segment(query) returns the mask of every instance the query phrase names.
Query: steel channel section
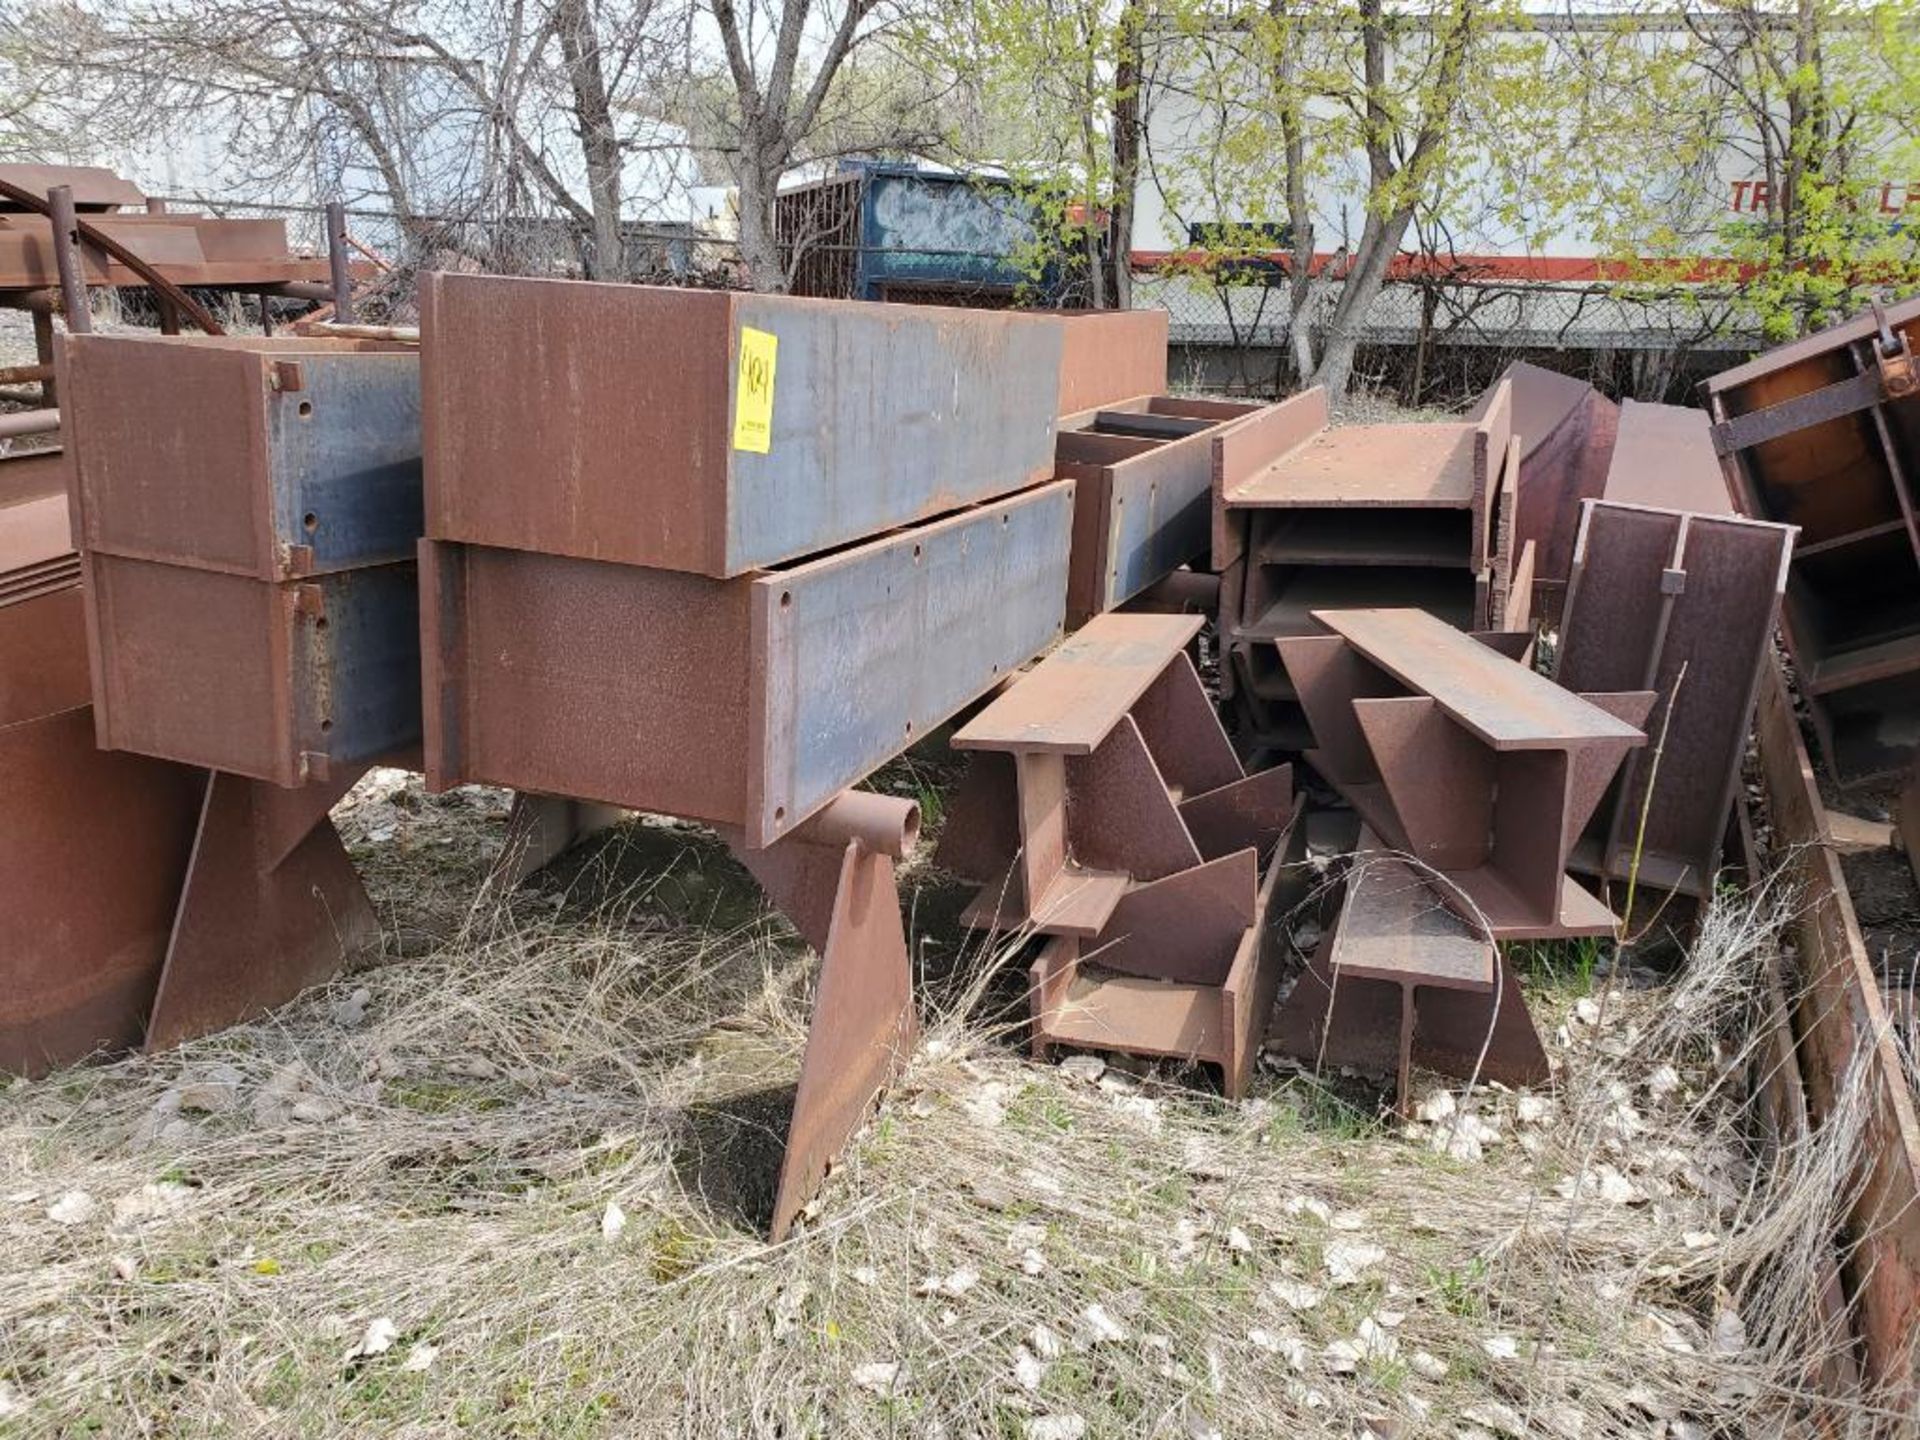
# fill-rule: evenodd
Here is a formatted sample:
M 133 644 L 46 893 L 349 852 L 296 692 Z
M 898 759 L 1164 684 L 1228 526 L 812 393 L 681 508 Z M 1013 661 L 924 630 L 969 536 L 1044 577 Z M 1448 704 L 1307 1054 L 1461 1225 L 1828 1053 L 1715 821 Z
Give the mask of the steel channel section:
M 784 297 L 530 279 L 435 274 L 422 287 L 428 530 L 433 538 L 728 577 L 792 561 L 1007 493 L 1051 475 L 1064 322 L 1046 317 L 931 307 L 859 305 Z M 735 445 L 742 335 L 748 329 L 776 337 L 767 449 L 761 454 Z M 514 354 L 512 367 L 473 363 L 473 356 Z
M 433 789 L 480 781 L 740 827 L 749 846 L 768 846 L 850 785 L 929 732 L 1047 646 L 1062 631 L 1074 484 L 1057 482 L 787 569 L 729 580 L 484 546 L 422 542 L 427 773 Z
M 1574 869 L 1624 882 L 1635 872 L 1642 883 L 1704 897 L 1711 894 L 1761 676 L 1768 662 L 1793 542 L 1791 526 L 1592 501 L 1584 509 L 1558 655 L 1557 680 L 1576 693 L 1650 689 L 1660 697 L 1645 727 L 1661 751 L 1656 775 L 1650 750 L 1629 755 L 1573 854 Z

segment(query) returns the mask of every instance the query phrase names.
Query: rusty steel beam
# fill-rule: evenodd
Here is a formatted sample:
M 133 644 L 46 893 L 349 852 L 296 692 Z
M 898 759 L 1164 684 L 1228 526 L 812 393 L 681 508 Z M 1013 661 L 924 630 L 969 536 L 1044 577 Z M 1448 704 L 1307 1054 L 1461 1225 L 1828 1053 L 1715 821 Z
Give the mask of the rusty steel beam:
M 1041 1057 L 1060 1047 L 1154 1055 L 1219 1067 L 1223 1092 L 1232 1099 L 1245 1097 L 1267 1030 L 1280 978 L 1286 919 L 1305 891 L 1304 828 L 1291 816 L 1260 880 L 1258 851 L 1247 849 L 1132 889 L 1121 899 L 1105 929 L 1094 936 L 1050 935 L 1029 969 L 1033 1051 Z
M 1614 933 L 1617 917 L 1566 875 L 1570 850 L 1627 752 L 1647 742 L 1639 726 L 1657 698 L 1650 690 L 1578 697 L 1431 615 L 1415 610 L 1317 611 L 1330 635 L 1293 637 L 1279 642 L 1319 745 L 1307 758 L 1386 842 L 1446 875 L 1448 902 L 1499 940 Z
M 1134 882 L 1158 880 L 1249 847 L 1266 854 L 1282 834 L 1294 809 L 1289 769 L 1246 774 L 1221 729 L 1184 647 L 1202 623 L 1199 617 L 1117 614 L 1094 619 L 955 733 L 951 744 L 989 761 L 953 806 L 938 857 L 947 869 L 984 883 L 963 919 L 977 927 L 1094 936 L 1106 928 Z
M 1761 677 L 1768 663 L 1795 532 L 1788 526 L 1607 502 L 1585 502 L 1558 650 L 1556 679 L 1573 692 L 1652 691 L 1660 698 L 1644 725 L 1662 744 L 1657 773 L 1651 752 L 1629 755 L 1576 845 L 1570 861 L 1576 872 L 1711 897 Z
M 1773 665 L 1761 689 L 1756 726 L 1767 815 L 1773 830 L 1769 855 L 1798 888 L 1793 927 L 1799 982 L 1791 1009 L 1810 1114 L 1815 1127 L 1837 1112 L 1850 1088 L 1863 1086 L 1868 1100 L 1866 1129 L 1847 1192 L 1853 1196 L 1842 1241 L 1843 1271 L 1870 1378 L 1893 1387 L 1887 1399 L 1893 1413 L 1912 1413 L 1920 1403 L 1920 1190 L 1920 1124 L 1912 1091 L 1838 860 L 1826 845 L 1824 809 L 1783 674 Z
M 1220 623 L 1226 708 L 1242 751 L 1294 751 L 1314 741 L 1294 683 L 1272 641 L 1325 632 L 1313 616 L 1321 609 L 1419 607 L 1467 630 L 1483 630 L 1530 615 L 1530 596 L 1514 594 L 1516 545 L 1514 492 L 1524 449 L 1511 424 L 1509 386 L 1490 394 L 1483 417 L 1468 423 L 1332 427 L 1323 394 L 1310 390 L 1215 440 L 1215 565 L 1224 562 Z
M 429 537 L 727 578 L 771 567 L 1013 492 L 1052 473 L 1063 322 L 1042 316 L 929 307 L 867 305 L 769 295 L 434 273 L 421 284 Z M 473 364 L 475 355 L 514 355 L 512 366 Z
M 1203 560 L 1209 548 L 1212 445 L 1221 428 L 1242 422 L 1264 407 L 1223 402 L 1194 402 L 1161 395 L 1144 395 L 1062 419 L 1056 442 L 1055 474 L 1076 480 L 1073 557 L 1069 580 L 1068 625 L 1075 629 L 1095 615 L 1117 608 L 1191 561 Z M 1119 433 L 1130 418 L 1170 417 L 1201 425 L 1185 435 L 1158 438 Z
M 74 257 L 75 245 L 64 236 L 92 244 L 126 267 L 191 318 L 209 335 L 224 334 L 222 327 L 185 290 L 96 223 L 78 217 L 72 211 L 70 190 L 63 213 L 56 217 L 53 203 L 0 177 L 0 196 L 47 218 L 52 226 L 57 264 L 64 257 Z M 76 272 L 71 281 L 63 268 L 61 281 L 70 331 L 73 327 L 74 304 L 77 297 L 84 315 L 84 284 Z M 90 329 L 90 321 L 82 321 L 81 332 Z M 76 283 L 81 294 L 73 294 Z
M 1167 389 L 1169 312 L 1159 309 L 1144 310 L 1055 312 L 1065 323 L 1057 414 L 1068 417 L 1139 396 L 1158 394 Z
M 1776 349 L 1707 381 L 1703 386 L 1722 468 L 1741 512 L 1800 527 L 1782 611 L 1801 692 L 1834 778 L 1844 786 L 1903 774 L 1915 760 L 1915 719 L 1920 716 L 1920 521 L 1913 496 L 1920 479 L 1920 449 L 1912 442 L 1920 419 L 1920 398 L 1906 382 L 1920 331 L 1920 300 L 1910 299 Z
M 161 340 L 95 336 L 70 339 L 62 348 L 62 381 L 77 434 L 75 503 L 87 569 L 98 734 L 102 744 L 294 788 L 411 744 L 420 737 L 418 600 L 413 555 L 422 521 L 417 358 L 412 351 L 325 340 Z
M 1428 878 L 1363 826 L 1356 852 L 1349 858 L 1340 913 L 1276 1016 L 1271 1048 L 1318 1069 L 1345 1067 L 1394 1078 L 1397 1108 L 1404 1117 L 1411 1110 L 1413 1065 L 1464 1080 L 1493 1080 L 1516 1086 L 1547 1084 L 1551 1077 L 1546 1054 L 1529 1015 L 1517 976 L 1492 940 L 1442 899 L 1447 882 Z
M 422 545 L 427 774 L 433 789 L 478 781 L 742 827 L 752 845 L 769 845 L 870 771 L 933 730 L 1048 645 L 1062 629 L 1073 486 L 1063 480 L 782 570 L 728 580 L 507 549 L 427 541 Z M 673 615 L 672 626 L 632 623 L 638 615 Z
M 1535 548 L 1534 605 L 1549 622 L 1557 621 L 1572 561 L 1582 502 L 1604 494 L 1620 421 L 1620 408 L 1584 381 L 1520 361 L 1508 367 L 1480 398 L 1468 418 L 1478 421 L 1488 413 L 1503 385 L 1511 392 L 1511 431 L 1523 444 L 1512 486 L 1513 555 L 1532 542 Z

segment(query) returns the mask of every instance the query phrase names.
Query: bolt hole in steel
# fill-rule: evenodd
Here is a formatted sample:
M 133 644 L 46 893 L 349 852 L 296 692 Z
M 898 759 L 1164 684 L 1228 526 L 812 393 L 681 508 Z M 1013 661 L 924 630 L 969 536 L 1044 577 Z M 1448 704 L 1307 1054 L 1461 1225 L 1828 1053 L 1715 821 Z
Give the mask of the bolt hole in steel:
M 911 736 L 913 729 L 913 722 L 909 719 L 905 724 L 905 733 L 909 736 Z
M 784 806 L 777 806 L 774 812 L 774 819 L 776 823 L 781 823 L 785 820 L 786 811 Z
M 328 629 L 329 625 L 328 619 L 324 616 L 320 616 L 315 618 L 314 627 L 317 631 L 324 631 Z
M 313 412 L 313 406 L 311 401 L 303 400 L 298 403 L 297 410 L 298 415 L 302 418 L 310 418 Z
M 329 733 L 333 727 L 333 721 L 329 716 L 320 720 L 320 729 L 322 733 Z
M 790 608 L 792 601 L 792 596 L 790 591 L 783 591 L 780 598 L 780 604 L 781 608 Z
M 302 523 L 305 530 L 310 533 L 317 530 L 319 522 L 317 514 L 313 512 L 307 512 L 303 517 Z

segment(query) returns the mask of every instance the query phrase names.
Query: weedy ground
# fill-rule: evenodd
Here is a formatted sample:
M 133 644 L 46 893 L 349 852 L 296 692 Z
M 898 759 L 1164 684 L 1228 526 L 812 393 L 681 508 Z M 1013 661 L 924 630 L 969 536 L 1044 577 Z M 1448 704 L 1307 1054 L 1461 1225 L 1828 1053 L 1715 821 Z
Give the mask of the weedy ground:
M 1857 1128 L 1843 1115 L 1819 1146 L 1768 1159 L 1750 1146 L 1738 1094 L 1755 983 L 1788 903 L 1780 896 L 1727 897 L 1713 909 L 1690 964 L 1659 988 L 1609 988 L 1593 965 L 1541 966 L 1531 994 L 1558 1068 L 1554 1087 L 1533 1096 L 1422 1081 L 1420 1120 L 1393 1122 L 1363 1083 L 1266 1067 L 1250 1100 L 1223 1102 L 1198 1072 L 1028 1060 L 1014 1028 L 1022 971 L 1009 954 L 963 944 L 951 920 L 963 893 L 923 863 L 906 871 L 929 1021 L 926 1041 L 793 1240 L 771 1248 L 759 1238 L 807 1015 L 811 959 L 711 838 L 687 826 L 635 822 L 511 894 L 487 889 L 507 797 L 479 789 L 433 798 L 401 772 L 375 772 L 339 815 L 386 922 L 383 960 L 261 1020 L 162 1055 L 75 1067 L 0 1096 L 0 1432 L 10 1436 L 1091 1436 L 1741 1436 L 1809 1434 L 1810 1370 L 1835 1338 L 1806 1298 Z M 1902 1422 L 1863 1397 L 1827 1411 L 1847 1434 L 1897 1434 Z M 888 786 L 937 794 L 941 774 L 903 765 Z

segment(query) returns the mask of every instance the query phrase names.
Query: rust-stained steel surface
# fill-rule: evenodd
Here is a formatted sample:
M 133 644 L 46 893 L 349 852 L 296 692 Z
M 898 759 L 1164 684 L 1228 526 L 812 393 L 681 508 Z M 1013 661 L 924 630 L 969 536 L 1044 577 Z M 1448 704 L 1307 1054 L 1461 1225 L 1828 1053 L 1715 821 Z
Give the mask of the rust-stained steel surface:
M 1384 606 L 1423 609 L 1462 629 L 1484 629 L 1531 611 L 1525 597 L 1513 597 L 1514 487 L 1523 451 L 1510 425 L 1511 398 L 1505 385 L 1490 395 L 1484 417 L 1469 423 L 1331 427 L 1323 394 L 1309 390 L 1215 440 L 1215 564 L 1225 560 L 1220 611 L 1224 702 L 1243 752 L 1296 749 L 1314 738 L 1295 683 L 1271 642 L 1282 637 L 1323 633 L 1318 611 Z
M 1077 481 L 1074 545 L 1068 600 L 1069 626 L 1077 627 L 1093 615 L 1118 607 L 1187 563 L 1204 559 L 1210 544 L 1212 441 L 1223 429 L 1246 421 L 1263 407 L 1151 395 L 1062 419 L 1056 447 L 1056 474 Z M 1135 424 L 1162 419 L 1198 423 L 1184 434 L 1158 437 L 1127 432 Z
M 1052 473 L 1063 322 L 1040 316 L 568 281 L 434 274 L 422 286 L 423 387 L 426 403 L 428 533 L 430 537 L 726 577 L 789 561 L 1010 492 Z M 760 407 L 738 393 L 744 342 L 750 371 L 768 374 L 763 451 L 740 446 Z M 506 354 L 513 365 L 474 364 L 475 356 Z M 768 342 L 774 346 L 770 373 L 758 367 Z
M 142 757 L 101 752 L 94 747 L 91 717 L 82 707 L 0 726 L 0 959 L 0 1071 L 34 1073 L 79 1059 L 99 1048 L 121 1048 L 140 1043 L 157 984 L 192 840 L 203 776 L 195 771 Z M 77 652 L 84 644 L 75 626 L 69 640 Z
M 1799 887 L 1794 928 L 1800 997 L 1791 1009 L 1809 1108 L 1816 1126 L 1835 1114 L 1848 1090 L 1863 1085 L 1868 1098 L 1865 1133 L 1848 1193 L 1855 1196 L 1842 1238 L 1845 1277 L 1870 1377 L 1893 1385 L 1892 1403 L 1909 1414 L 1920 1404 L 1920 1118 L 1838 860 L 1824 843 L 1824 810 L 1785 682 L 1777 667 L 1772 667 L 1759 696 L 1757 731 L 1768 818 L 1773 826 L 1772 855 Z
M 1771 658 L 1773 633 L 1795 532 L 1789 526 L 1590 500 L 1586 505 L 1560 638 L 1556 678 L 1574 692 L 1651 690 L 1660 697 L 1644 728 L 1664 741 L 1650 805 L 1651 752 L 1630 754 L 1572 854 L 1574 869 L 1624 882 L 1636 868 L 1640 883 L 1710 897 L 1761 677 Z
M 994 702 L 954 733 L 953 748 L 1088 754 L 1101 743 L 1137 701 L 1186 648 L 1204 624 L 1201 617 L 1155 615 L 1094 623 L 1060 644 Z
M 772 1214 L 771 1239 L 780 1242 L 911 1051 L 919 1028 L 911 997 L 911 974 L 893 862 L 911 851 L 918 835 L 918 807 L 908 800 L 850 791 L 837 796 L 809 822 L 768 848 L 750 847 L 739 830 L 722 831 L 735 853 L 821 956 L 820 975 Z
M 1197 617 L 1111 614 L 1096 618 L 955 733 L 954 748 L 979 752 L 982 768 L 956 799 L 941 846 L 942 863 L 985 884 L 963 918 L 982 928 L 1021 928 L 1089 937 L 1103 933 L 1134 884 L 1168 878 L 1239 850 L 1270 851 L 1294 813 L 1290 771 L 1247 776 L 1231 747 L 1184 648 L 1200 625 Z
M 418 589 L 413 563 L 364 567 L 278 584 L 201 569 L 97 554 L 88 557 L 88 601 L 95 655 L 95 718 L 101 745 L 213 768 L 284 786 L 297 786 L 405 745 L 420 735 Z
M 1915 757 L 1916 717 L 1920 717 L 1920 525 L 1914 511 L 1914 489 L 1920 466 L 1920 397 L 1898 383 L 1920 334 L 1920 300 L 1908 300 L 1777 349 L 1706 382 L 1713 439 L 1736 502 L 1744 514 L 1800 527 L 1782 612 L 1801 691 L 1835 778 L 1844 785 L 1905 773 Z
M 302 339 L 146 339 L 82 335 L 60 346 L 61 391 L 73 425 L 74 517 L 86 564 L 96 727 L 101 744 L 293 787 L 409 745 L 420 736 L 418 606 L 413 553 L 422 525 L 417 355 L 410 350 L 351 342 Z
M 479 780 L 741 827 L 752 845 L 771 844 L 842 790 L 932 730 L 1048 645 L 1062 629 L 1073 486 L 1064 480 L 779 571 L 728 580 L 512 550 L 428 542 L 422 548 L 428 777 L 435 789 Z M 635 623 L 648 616 L 673 616 L 673 624 Z
M 1290 814 L 1258 889 L 1258 852 L 1247 849 L 1132 889 L 1119 901 L 1103 931 L 1092 937 L 1052 936 L 1031 966 L 1032 1042 L 1037 1054 L 1064 1047 L 1166 1056 L 1221 1067 L 1223 1091 L 1234 1099 L 1245 1095 L 1267 1027 L 1280 976 L 1285 918 L 1305 890 L 1304 827 Z
M 335 973 L 347 959 L 379 944 L 379 919 L 326 811 L 346 787 L 341 778 L 291 791 L 216 772 L 206 779 L 192 851 L 145 1040 L 152 1052 L 251 1018 Z
M 1511 389 L 1511 431 L 1523 444 L 1513 488 L 1514 554 L 1531 541 L 1536 547 L 1536 581 L 1547 615 L 1557 618 L 1559 598 L 1570 570 L 1582 501 L 1604 494 L 1621 409 L 1586 382 L 1522 362 L 1513 363 L 1482 396 L 1467 418 L 1484 419 L 1503 385 Z
M 197 772 L 140 757 L 103 753 L 94 747 L 82 601 L 68 536 L 64 498 L 57 495 L 0 507 L 0 1070 L 32 1073 L 75 1060 L 101 1047 L 120 1048 L 140 1041 L 158 977 L 192 837 L 202 776 Z M 48 574 L 51 566 L 59 573 L 37 586 L 18 583 L 22 574 Z
M 0 165 L 0 292 L 44 290 L 58 283 L 51 229 L 45 217 L 45 195 L 54 186 L 70 187 L 77 216 L 94 242 L 80 247 L 88 285 L 143 286 L 155 277 L 174 286 L 260 286 L 326 280 L 326 261 L 292 254 L 282 219 L 226 219 L 179 211 L 151 213 L 140 210 L 146 200 L 136 186 L 109 171 L 95 167 Z M 126 262 L 130 254 L 146 267 L 147 273 Z M 188 314 L 198 306 L 188 298 Z
M 1733 515 L 1734 507 L 1713 446 L 1711 424 L 1706 412 L 1695 408 L 1638 402 L 1628 399 L 1620 407 L 1617 437 L 1606 475 L 1603 498 L 1610 502 L 1634 504 L 1705 515 Z
M 1170 313 L 1158 308 L 1144 310 L 1055 312 L 1064 322 L 1058 414 L 1068 416 L 1139 396 L 1158 394 L 1166 390 Z
M 368 342 L 301 338 L 175 338 L 87 336 L 64 339 L 61 392 L 76 435 L 78 536 L 83 550 L 279 581 L 363 566 L 410 560 L 423 529 L 418 351 Z
M 1457 1078 L 1492 1080 L 1511 1085 L 1544 1085 L 1551 1077 L 1547 1057 L 1527 1010 L 1517 977 L 1494 943 L 1447 905 L 1433 883 L 1363 828 L 1358 850 L 1349 863 L 1340 915 L 1274 1020 L 1273 1049 L 1320 1068 L 1345 1067 L 1395 1076 L 1398 1105 L 1404 1114 L 1411 1103 L 1411 1071 L 1414 1064 Z
M 1565 875 L 1571 847 L 1624 756 L 1647 739 L 1638 727 L 1656 699 L 1650 691 L 1577 697 L 1432 616 L 1419 611 L 1319 612 L 1332 634 L 1279 641 L 1320 746 L 1307 757 L 1387 842 L 1448 875 L 1447 899 L 1498 940 L 1612 933 L 1614 915 Z

